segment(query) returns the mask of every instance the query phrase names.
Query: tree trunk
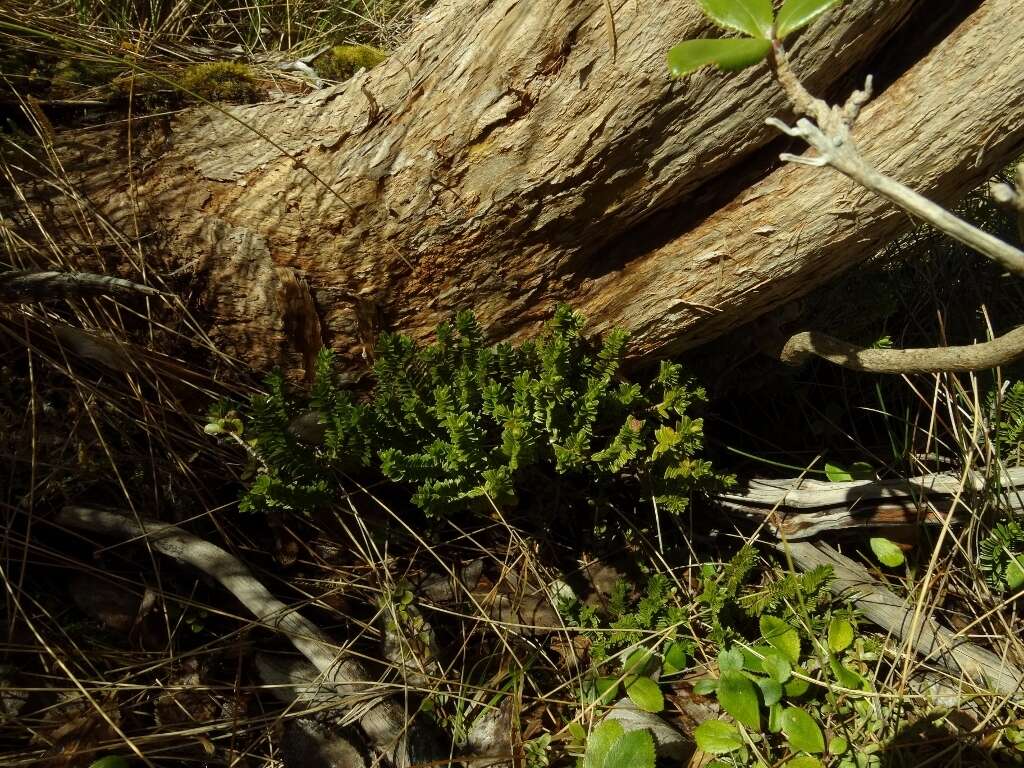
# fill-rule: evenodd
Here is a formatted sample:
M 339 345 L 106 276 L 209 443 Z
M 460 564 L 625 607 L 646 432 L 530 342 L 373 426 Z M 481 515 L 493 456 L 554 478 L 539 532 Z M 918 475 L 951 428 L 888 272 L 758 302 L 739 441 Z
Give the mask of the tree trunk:
M 207 331 L 222 350 L 260 368 L 276 364 L 301 371 L 324 342 L 352 366 L 362 365 L 382 328 L 423 336 L 455 309 L 473 307 L 496 339 L 529 334 L 560 300 L 582 309 L 600 329 L 623 325 L 635 335 L 631 354 L 641 359 L 662 356 L 711 338 L 841 274 L 912 223 L 832 171 L 778 165 L 766 116 L 787 116 L 783 95 L 763 65 L 732 75 L 709 70 L 681 82 L 669 79 L 664 54 L 679 40 L 716 34 L 690 0 L 613 0 L 614 26 L 607 20 L 603 0 L 443 0 L 386 63 L 337 87 L 251 106 L 196 108 L 159 127 L 133 128 L 132 155 L 112 156 L 127 149 L 127 132 L 79 135 L 58 143 L 62 164 L 111 228 L 161 248 L 149 250 L 156 272 L 190 268 Z M 881 169 L 944 202 L 982 181 L 1024 149 L 1024 9 L 1018 0 L 960 1 L 962 21 L 866 108 L 857 139 Z M 908 21 L 923 28 L 936 11 L 926 0 L 849 0 L 790 42 L 794 67 L 812 91 L 845 97 L 853 70 L 880 57 L 895 30 Z

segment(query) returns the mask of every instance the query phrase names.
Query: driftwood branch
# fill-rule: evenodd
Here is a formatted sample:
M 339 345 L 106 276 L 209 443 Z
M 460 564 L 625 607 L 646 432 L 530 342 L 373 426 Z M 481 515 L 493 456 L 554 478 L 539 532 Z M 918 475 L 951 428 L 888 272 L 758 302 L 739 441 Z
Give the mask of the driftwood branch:
M 106 296 L 161 295 L 160 290 L 117 277 L 88 273 L 70 273 L 54 271 L 13 270 L 0 273 L 0 303 L 26 303 L 89 296 Z
M 830 166 L 859 184 L 1004 267 L 1013 274 L 1024 277 L 1024 252 L 960 218 L 896 180 L 879 172 L 860 152 L 852 136 L 853 125 L 872 93 L 872 81 L 869 75 L 863 90 L 855 91 L 844 106 L 832 106 L 810 94 L 793 71 L 782 45 L 776 41 L 771 54 L 772 71 L 796 111 L 803 116 L 792 127 L 773 117 L 766 121 L 787 135 L 805 140 L 818 153 L 811 157 L 784 153 L 780 156 L 783 161 L 817 167 Z M 812 354 L 850 369 L 879 373 L 965 372 L 987 369 L 1010 363 L 1024 357 L 1024 326 L 988 342 L 960 347 L 905 349 L 867 349 L 821 333 L 807 332 L 796 334 L 773 352 L 785 363 L 800 364 Z M 1019 211 L 1024 233 L 1024 204 L 1021 197 L 1024 181 L 1024 170 L 1018 169 L 1018 189 L 1002 184 L 993 188 L 994 198 Z
M 807 479 L 752 480 L 742 489 L 716 495 L 715 504 L 728 513 L 757 521 L 768 521 L 774 533 L 789 540 L 805 539 L 825 533 L 853 528 L 882 527 L 925 523 L 942 524 L 949 515 L 957 515 L 951 500 L 964 489 L 963 479 L 951 472 L 909 478 L 905 480 L 832 482 Z M 997 489 L 1005 496 L 1005 507 L 1012 509 L 1024 509 L 1024 467 L 1014 467 L 1001 472 Z M 966 479 L 970 491 L 979 492 L 985 488 L 985 479 L 973 472 Z
M 934 662 L 976 689 L 1016 698 L 1020 696 L 1024 685 L 1024 673 L 1011 662 L 952 633 L 928 617 L 915 615 L 915 611 L 907 606 L 905 601 L 879 584 L 865 568 L 826 544 L 814 544 L 807 542 L 795 542 L 778 546 L 791 557 L 795 566 L 806 571 L 825 564 L 832 568 L 834 577 L 829 587 L 835 595 L 846 598 L 854 597 L 858 608 L 865 617 L 898 638 L 922 657 L 924 662 Z
M 860 346 L 820 332 L 803 332 L 792 335 L 774 354 L 783 362 L 794 365 L 803 364 L 810 356 L 816 356 L 843 367 L 866 372 L 893 374 L 948 372 L 969 372 L 989 369 L 1014 362 L 1024 357 L 1024 325 L 986 342 L 970 345 L 931 348 L 879 349 Z
M 134 539 L 143 538 L 158 552 L 189 564 L 213 577 L 237 598 L 263 625 L 283 634 L 320 673 L 323 685 L 335 688 L 341 704 L 348 707 L 361 706 L 360 725 L 372 743 L 401 768 L 443 757 L 433 734 L 412 723 L 404 709 L 390 699 L 374 695 L 375 682 L 367 669 L 359 662 L 349 658 L 317 627 L 297 611 L 278 600 L 257 580 L 243 563 L 224 550 L 173 525 L 150 521 L 137 521 L 125 514 L 114 511 L 68 506 L 57 515 L 56 522 L 73 528 Z

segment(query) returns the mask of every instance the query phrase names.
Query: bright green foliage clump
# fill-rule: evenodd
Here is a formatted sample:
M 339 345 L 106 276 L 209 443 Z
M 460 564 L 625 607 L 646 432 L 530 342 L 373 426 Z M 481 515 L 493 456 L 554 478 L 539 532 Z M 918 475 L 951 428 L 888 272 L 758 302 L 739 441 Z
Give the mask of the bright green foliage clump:
M 979 543 L 979 564 L 992 588 L 1000 592 L 1020 590 L 1024 585 L 1024 528 L 1016 521 L 1010 520 L 996 524 L 988 536 Z
M 371 69 L 384 61 L 388 57 L 385 52 L 368 45 L 338 45 L 330 49 L 316 59 L 314 65 L 318 74 L 325 79 L 340 81 L 347 80 L 362 68 Z
M 488 347 L 473 313 L 465 312 L 437 329 L 437 341 L 423 348 L 401 335 L 384 335 L 378 340 L 373 399 L 361 404 L 335 384 L 329 352 L 320 355 L 309 400 L 290 394 L 279 375 L 268 380 L 270 395 L 254 399 L 246 432 L 259 473 L 242 502 L 242 510 L 292 509 L 301 511 L 329 501 L 342 473 L 360 468 L 378 469 L 388 478 L 411 488 L 414 503 L 431 515 L 440 516 L 473 506 L 514 505 L 528 481 L 532 488 L 559 475 L 574 477 L 589 488 L 614 478 L 632 479 L 665 510 L 682 511 L 692 493 L 729 482 L 698 455 L 703 445 L 703 421 L 690 415 L 691 408 L 705 397 L 703 390 L 684 377 L 680 366 L 664 362 L 656 378 L 646 387 L 619 379 L 618 372 L 627 334 L 614 330 L 596 349 L 582 336 L 583 317 L 563 305 L 536 342 Z M 322 435 L 311 441 L 297 425 L 312 420 Z
M 999 449 L 1000 455 L 1007 461 L 1018 463 L 1024 455 L 1022 448 L 1024 444 L 1024 381 L 1016 381 L 997 399 L 994 393 L 989 396 L 987 406 L 993 425 L 993 438 Z
M 248 103 L 260 100 L 263 95 L 263 91 L 256 81 L 250 68 L 242 63 L 222 61 L 194 64 L 186 68 L 180 78 L 180 85 L 191 98 L 199 97 L 204 100 Z

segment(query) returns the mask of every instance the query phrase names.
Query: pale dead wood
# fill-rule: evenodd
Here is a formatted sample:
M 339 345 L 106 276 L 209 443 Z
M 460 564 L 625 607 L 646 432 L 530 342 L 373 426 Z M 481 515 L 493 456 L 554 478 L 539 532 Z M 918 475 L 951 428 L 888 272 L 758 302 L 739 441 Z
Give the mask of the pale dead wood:
M 137 521 L 130 516 L 114 511 L 68 506 L 55 517 L 55 522 L 73 528 L 134 539 L 144 539 L 157 551 L 205 572 L 223 585 L 264 625 L 284 635 L 319 672 L 323 685 L 331 686 L 347 707 L 360 707 L 359 724 L 374 745 L 383 752 L 400 768 L 442 757 L 431 735 L 416 723 L 411 723 L 407 712 L 392 700 L 375 693 L 376 682 L 365 666 L 349 656 L 316 626 L 297 611 L 278 600 L 257 580 L 243 563 L 222 549 L 173 525 L 151 521 Z
M 161 291 L 154 288 L 117 277 L 88 273 L 71 273 L 48 270 L 39 271 L 27 270 L 8 270 L 0 273 L 0 303 L 24 303 L 90 296 L 106 296 L 127 297 L 135 295 L 161 296 Z
M 804 571 L 820 566 L 830 566 L 835 578 L 829 583 L 829 589 L 840 598 L 853 600 L 863 616 L 906 644 L 922 657 L 922 662 L 939 665 L 975 692 L 989 692 L 1016 699 L 1020 697 L 1024 683 L 1024 673 L 1011 661 L 978 646 L 942 627 L 929 617 L 916 617 L 912 606 L 881 585 L 865 568 L 827 544 L 804 542 L 788 542 L 776 546 L 791 558 L 795 566 Z
M 785 479 L 754 479 L 739 490 L 715 494 L 714 503 L 723 510 L 756 521 L 766 521 L 776 534 L 789 540 L 807 539 L 826 533 L 858 528 L 945 523 L 949 515 L 962 514 L 962 507 L 953 506 L 953 498 L 965 490 L 965 479 L 958 474 L 939 473 L 898 480 L 833 482 L 801 478 Z M 997 479 L 987 490 L 999 494 L 1005 509 L 1024 509 L 1024 467 L 1012 467 L 1001 471 Z M 986 489 L 986 480 L 976 472 L 966 475 L 967 491 L 980 492 Z

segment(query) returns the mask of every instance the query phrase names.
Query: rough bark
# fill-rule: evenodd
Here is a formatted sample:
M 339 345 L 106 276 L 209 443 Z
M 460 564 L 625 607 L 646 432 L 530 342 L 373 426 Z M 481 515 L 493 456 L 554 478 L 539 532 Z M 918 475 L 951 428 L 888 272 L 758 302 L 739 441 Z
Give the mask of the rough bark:
M 440 3 L 387 63 L 336 88 L 253 106 L 194 109 L 145 134 L 145 149 L 133 159 L 132 174 L 110 160 L 109 136 L 82 136 L 62 145 L 64 167 L 81 169 L 81 186 L 110 226 L 159 238 L 169 268 L 194 267 L 211 334 L 223 350 L 261 368 L 276 363 L 301 369 L 324 341 L 358 364 L 382 327 L 423 335 L 455 309 L 472 306 L 497 338 L 530 333 L 561 299 L 580 307 L 601 330 L 617 324 L 633 331 L 637 358 L 660 356 L 714 337 L 841 273 L 911 223 L 888 204 L 869 197 L 840 176 L 797 167 L 779 168 L 745 192 L 745 178 L 770 165 L 764 147 L 778 136 L 763 120 L 784 113 L 784 97 L 763 66 L 733 76 L 709 71 L 680 83 L 668 79 L 663 55 L 675 41 L 711 32 L 696 3 L 672 0 L 657 4 L 613 1 L 616 47 L 611 47 L 604 1 L 452 0 Z M 858 140 L 881 169 L 944 201 L 983 180 L 1024 147 L 1024 9 L 1014 0 L 988 0 L 864 111 Z M 899 24 L 928 4 L 915 0 L 851 0 L 804 31 L 793 47 L 793 66 L 814 92 L 838 85 L 851 67 L 872 59 Z M 694 211 L 732 193 L 731 201 L 695 223 Z

